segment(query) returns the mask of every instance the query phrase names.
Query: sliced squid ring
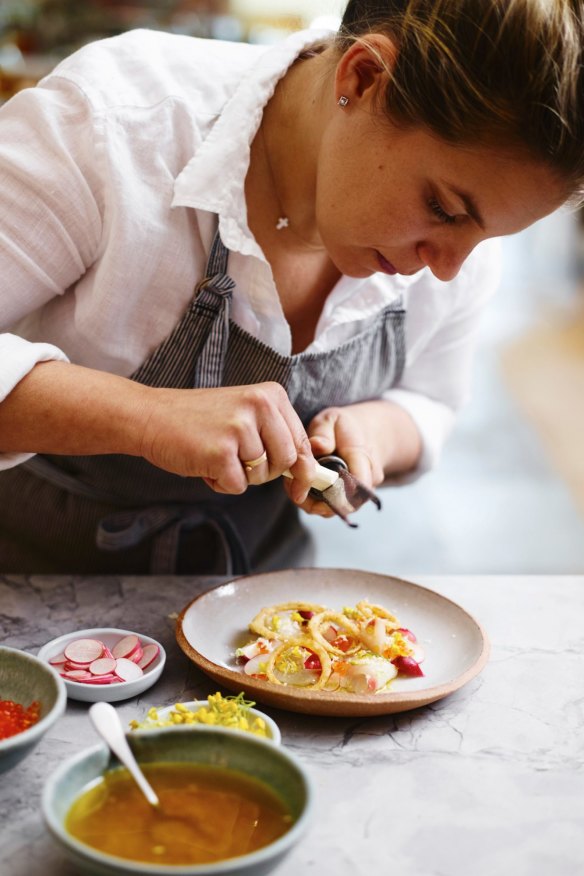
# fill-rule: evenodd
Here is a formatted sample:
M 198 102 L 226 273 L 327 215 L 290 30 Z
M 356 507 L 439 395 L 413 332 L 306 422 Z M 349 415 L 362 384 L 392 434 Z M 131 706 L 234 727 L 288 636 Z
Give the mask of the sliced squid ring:
M 358 611 L 366 617 L 378 617 L 386 620 L 391 623 L 395 624 L 395 628 L 399 628 L 399 623 L 396 616 L 380 605 L 370 603 L 366 600 L 361 600 L 356 606 L 357 611 Z
M 278 633 L 267 626 L 266 621 L 271 617 L 279 612 L 286 611 L 309 611 L 315 614 L 324 611 L 324 607 L 316 604 L 301 602 L 289 602 L 263 608 L 253 619 L 249 625 L 250 631 L 258 635 L 268 639 L 274 639 L 278 638 Z M 299 630 L 299 635 L 304 634 Z
M 325 649 L 309 638 L 288 640 L 271 652 L 269 659 L 266 666 L 266 673 L 268 680 L 273 683 L 285 686 L 285 682 L 280 681 L 274 673 L 275 662 L 288 650 L 293 648 L 302 647 L 317 655 L 321 664 L 321 671 L 318 679 L 312 684 L 302 686 L 302 689 L 313 690 L 321 689 L 325 684 L 331 673 L 331 660 Z
M 324 610 L 312 617 L 309 622 L 308 629 L 314 640 L 330 654 L 342 656 L 348 656 L 355 653 L 362 647 L 359 638 L 359 630 L 357 625 L 351 620 L 341 613 L 330 610 Z M 326 622 L 331 622 L 343 627 L 351 636 L 355 641 L 355 645 L 345 651 L 333 645 L 325 639 L 321 632 L 321 627 Z

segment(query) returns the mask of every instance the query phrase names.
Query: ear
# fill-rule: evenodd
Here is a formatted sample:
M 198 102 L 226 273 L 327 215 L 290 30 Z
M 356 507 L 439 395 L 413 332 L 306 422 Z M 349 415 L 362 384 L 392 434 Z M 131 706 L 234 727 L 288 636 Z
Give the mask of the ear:
M 352 106 L 363 100 L 371 100 L 377 93 L 379 88 L 385 87 L 394 68 L 397 56 L 397 45 L 388 35 L 372 33 L 359 38 L 345 51 L 337 65 L 335 80 L 335 102 L 342 95 L 348 97 Z

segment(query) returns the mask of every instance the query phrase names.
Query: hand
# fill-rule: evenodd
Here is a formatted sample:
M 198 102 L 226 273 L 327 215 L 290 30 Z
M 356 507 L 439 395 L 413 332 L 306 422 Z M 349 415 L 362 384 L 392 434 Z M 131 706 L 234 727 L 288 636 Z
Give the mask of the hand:
M 369 439 L 371 434 L 369 418 L 363 416 L 363 405 L 356 405 L 339 408 L 328 408 L 319 413 L 311 422 L 307 430 L 313 454 L 317 457 L 334 453 L 342 457 L 347 464 L 350 471 L 367 486 L 374 487 L 380 484 L 384 479 L 384 473 L 379 454 Z M 300 506 L 307 512 L 325 517 L 331 517 L 335 515 L 326 504 L 309 496 Z
M 288 495 L 298 504 L 305 501 L 314 473 L 315 464 L 307 435 L 282 386 L 274 381 L 247 386 L 184 390 L 168 389 L 150 389 L 140 454 L 154 465 L 179 475 L 201 477 L 215 492 L 227 494 L 242 494 L 250 484 L 260 484 L 278 477 L 288 468 L 294 476 Z M 265 450 L 268 459 L 247 473 L 241 461 L 258 459 Z

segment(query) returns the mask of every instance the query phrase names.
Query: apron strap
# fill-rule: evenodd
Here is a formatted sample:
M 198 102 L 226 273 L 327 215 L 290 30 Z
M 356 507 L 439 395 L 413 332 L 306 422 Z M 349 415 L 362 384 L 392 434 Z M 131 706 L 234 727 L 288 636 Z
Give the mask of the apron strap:
M 192 301 L 180 320 L 168 337 L 163 341 L 131 376 L 133 380 L 154 387 L 190 388 L 194 386 L 213 387 L 222 385 L 223 367 L 229 336 L 229 320 L 232 295 L 236 283 L 227 275 L 228 252 L 217 231 L 207 265 L 206 277 L 197 285 Z

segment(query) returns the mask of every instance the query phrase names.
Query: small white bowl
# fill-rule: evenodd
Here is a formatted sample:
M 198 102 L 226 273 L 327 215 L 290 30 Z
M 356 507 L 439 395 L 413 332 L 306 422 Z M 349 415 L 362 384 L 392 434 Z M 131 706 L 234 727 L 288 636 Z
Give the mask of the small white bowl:
M 277 745 L 281 745 L 281 734 L 278 725 L 266 714 L 254 708 L 249 708 L 248 713 L 251 719 L 260 718 L 266 723 L 267 738 Z M 208 700 L 197 700 L 180 703 L 180 705 L 185 707 L 194 712 L 209 705 Z M 171 712 L 177 706 L 175 704 L 165 707 L 156 709 L 158 714 L 159 718 L 163 720 L 169 716 Z M 204 726 L 214 726 L 195 723 L 191 725 L 175 725 L 178 726 L 191 726 L 194 730 Z M 249 735 L 249 731 L 226 727 L 225 729 L 233 730 L 235 732 Z M 145 728 L 139 728 L 145 732 L 150 732 L 150 730 Z M 168 728 L 150 728 L 158 730 Z
M 91 638 L 101 640 L 110 650 L 123 636 L 136 635 L 143 645 L 153 644 L 158 646 L 159 651 L 153 662 L 145 668 L 143 676 L 135 680 L 108 684 L 90 684 L 63 679 L 69 698 L 86 702 L 95 702 L 99 701 L 114 702 L 124 700 L 138 695 L 150 687 L 159 679 L 166 661 L 166 653 L 161 644 L 154 639 L 141 633 L 117 628 L 94 628 L 71 632 L 54 639 L 43 646 L 38 653 L 38 657 L 48 663 L 50 659 L 62 653 L 68 644 L 76 639 Z M 53 667 L 58 672 L 58 667 Z

